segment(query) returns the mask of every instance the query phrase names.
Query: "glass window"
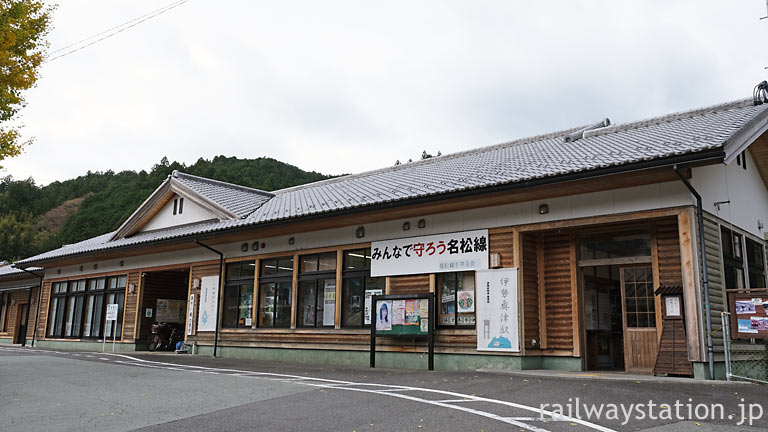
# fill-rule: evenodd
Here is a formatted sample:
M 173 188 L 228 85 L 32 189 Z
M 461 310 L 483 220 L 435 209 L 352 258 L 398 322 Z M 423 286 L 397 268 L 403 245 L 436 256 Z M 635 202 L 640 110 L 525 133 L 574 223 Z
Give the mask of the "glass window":
M 763 245 L 748 238 L 746 243 L 747 249 L 747 260 L 749 275 L 749 284 L 750 288 L 766 288 L 765 273 L 764 248 Z
M 123 310 L 127 277 L 122 275 L 113 277 L 54 282 L 51 287 L 52 295 L 48 320 L 48 336 L 60 338 L 101 338 L 103 334 L 110 336 L 116 331 L 118 339 L 121 335 Z M 106 309 L 104 305 L 111 303 L 118 303 L 118 318 L 117 322 L 112 322 L 104 329 L 104 316 Z
M 7 330 L 8 311 L 10 304 L 10 293 L 0 293 L 0 332 L 6 332 Z
M 441 327 L 474 327 L 475 323 L 475 287 L 474 272 L 454 272 L 452 273 L 442 273 L 438 274 L 437 281 L 439 312 L 438 322 Z
M 297 302 L 297 326 L 314 328 L 321 327 L 333 327 L 335 323 L 336 293 L 336 252 L 324 253 L 300 256 L 299 280 Z
M 294 260 L 292 256 L 262 260 L 260 264 L 259 283 L 258 326 L 269 328 L 291 328 L 292 282 Z
M 653 289 L 653 278 L 652 269 L 648 267 L 638 267 L 634 268 L 624 268 L 622 273 L 625 293 L 625 301 L 627 328 L 643 328 L 656 327 L 655 305 L 655 301 Z
M 227 328 L 234 328 L 253 327 L 252 317 L 253 311 L 253 287 L 255 275 L 255 261 L 244 261 L 228 264 L 226 271 L 226 283 L 224 288 L 223 305 L 222 327 Z
M 358 328 L 369 327 L 371 322 L 370 309 L 370 299 L 372 295 L 379 295 L 384 293 L 385 277 L 374 278 L 370 277 L 371 252 L 369 248 L 344 251 L 343 256 L 341 303 L 341 326 L 347 328 Z M 366 320 L 366 310 L 369 312 Z
M 721 227 L 721 237 L 723 256 L 724 272 L 726 289 L 737 289 L 746 288 L 746 284 L 742 248 L 742 236 L 725 227 Z

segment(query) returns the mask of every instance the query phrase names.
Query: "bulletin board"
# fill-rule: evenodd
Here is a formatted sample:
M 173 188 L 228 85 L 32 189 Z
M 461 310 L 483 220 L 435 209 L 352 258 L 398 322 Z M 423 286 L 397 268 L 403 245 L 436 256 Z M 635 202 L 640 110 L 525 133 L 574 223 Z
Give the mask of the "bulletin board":
M 744 292 L 733 292 L 729 293 L 730 314 L 731 324 L 731 335 L 732 339 L 768 339 L 768 290 L 752 290 L 748 293 Z
M 428 348 L 428 370 L 434 370 L 434 292 L 424 294 L 398 295 L 374 295 L 371 299 L 374 315 L 371 325 L 370 367 L 375 367 L 376 337 L 398 337 L 427 339 Z

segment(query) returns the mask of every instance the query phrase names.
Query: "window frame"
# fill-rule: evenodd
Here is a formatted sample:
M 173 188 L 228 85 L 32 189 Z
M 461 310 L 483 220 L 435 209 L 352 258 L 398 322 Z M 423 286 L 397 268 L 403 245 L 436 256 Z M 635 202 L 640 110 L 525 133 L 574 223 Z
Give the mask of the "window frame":
M 7 325 L 9 312 L 10 302 L 10 298 L 11 292 L 0 292 L 0 332 L 4 333 L 8 331 Z
M 746 238 L 745 244 L 746 250 L 746 257 L 747 271 L 746 278 L 749 284 L 749 289 L 766 288 L 765 259 L 765 247 L 760 242 L 752 240 L 751 238 Z M 759 248 L 759 262 L 753 262 L 754 254 Z M 753 283 L 753 275 L 761 277 L 760 283 Z
M 297 264 L 294 255 L 285 255 L 285 256 L 263 259 L 259 261 L 258 295 L 257 304 L 257 328 L 280 329 L 291 328 L 291 315 L 293 287 L 293 272 Z M 288 325 L 277 326 L 276 323 L 278 319 L 278 301 L 280 298 L 278 284 L 283 284 L 286 283 L 290 285 L 288 307 L 289 305 L 288 318 Z M 275 291 L 271 325 L 264 325 L 262 297 L 265 293 L 265 289 L 264 285 L 275 284 Z M 282 272 L 278 271 L 283 268 L 279 264 L 285 260 L 290 260 L 292 264 L 290 269 Z M 270 262 L 274 262 L 274 267 L 276 271 L 272 273 L 265 272 L 264 269 Z
M 306 254 L 298 256 L 298 262 L 299 268 L 297 284 L 296 288 L 297 292 L 296 317 L 296 327 L 307 329 L 322 329 L 335 328 L 335 308 L 336 302 L 334 302 L 334 323 L 330 325 L 318 325 L 318 321 L 322 321 L 318 305 L 322 304 L 324 309 L 324 281 L 333 279 L 337 285 L 336 274 L 339 265 L 336 251 Z M 304 323 L 303 316 L 304 309 L 303 298 L 303 291 L 306 289 L 315 289 L 314 302 L 314 319 L 313 325 L 308 325 Z M 327 269 L 319 270 L 322 255 L 332 256 L 335 264 L 332 269 Z M 314 258 L 315 262 L 315 270 L 301 271 L 304 261 L 310 258 Z M 313 283 L 312 287 L 303 287 L 305 282 Z
M 254 284 L 256 276 L 256 260 L 245 260 L 228 263 L 226 268 L 224 289 L 222 305 L 222 328 L 232 329 L 241 328 L 252 328 L 256 326 L 253 318 L 254 290 Z M 240 312 L 242 308 L 241 302 L 244 286 L 246 290 L 250 289 L 251 303 L 249 308 L 251 323 L 250 325 L 244 324 L 240 325 L 239 320 Z M 227 295 L 229 290 L 237 289 L 237 302 L 235 322 L 234 326 L 228 325 L 227 320 Z M 245 265 L 253 265 L 253 273 L 244 275 L 242 271 Z M 235 267 L 239 269 L 239 274 L 236 276 L 230 276 Z
M 352 249 L 342 251 L 342 262 L 338 265 L 342 265 L 341 292 L 340 298 L 336 300 L 341 302 L 340 315 L 340 326 L 344 329 L 370 329 L 374 322 L 374 320 L 369 324 L 365 324 L 365 290 L 372 289 L 381 289 L 385 294 L 385 283 L 381 284 L 385 277 L 371 277 L 370 273 L 371 253 L 371 247 Z M 345 303 L 348 283 L 353 279 L 360 279 L 360 314 L 359 325 L 352 325 L 346 324 Z M 363 257 L 363 266 L 348 268 L 347 263 L 347 256 L 353 253 L 360 253 Z M 376 281 L 369 285 L 372 280 Z M 378 288 L 377 285 L 382 286 Z
M 459 289 L 458 285 L 459 277 L 463 278 L 465 274 L 471 274 L 473 282 L 473 299 L 477 300 L 477 284 L 475 271 L 461 271 L 457 272 L 449 272 L 437 273 L 435 279 L 435 294 L 436 304 L 435 309 L 437 313 L 436 322 L 438 328 L 447 329 L 472 329 L 476 328 L 476 318 L 477 310 L 475 306 L 475 312 L 469 313 L 462 313 L 462 315 L 473 315 L 475 318 L 475 322 L 471 324 L 458 324 L 458 318 L 459 314 L 458 309 L 458 295 Z M 454 324 L 443 324 L 442 321 L 442 290 L 443 288 L 442 279 L 449 275 L 454 275 L 455 290 L 453 302 L 454 312 Z
M 117 334 L 117 339 L 123 340 L 123 321 L 127 284 L 127 274 L 57 281 L 51 284 L 51 294 L 48 309 L 46 337 L 51 339 L 96 340 L 101 339 L 107 334 L 106 307 L 109 298 L 113 296 L 119 306 L 117 319 L 112 327 Z M 86 312 L 89 311 L 88 302 L 89 298 L 94 298 L 94 306 L 97 298 L 101 299 L 100 311 L 98 311 L 98 320 L 93 314 L 89 322 Z M 77 302 L 78 298 L 82 300 L 77 316 L 73 316 L 70 331 L 67 331 L 67 327 L 71 301 Z M 85 337 L 86 329 L 86 323 L 89 323 L 89 335 Z M 83 286 L 82 291 L 75 288 L 82 282 Z M 113 337 L 111 328 L 107 337 Z M 99 281 L 104 281 L 99 289 Z M 97 288 L 91 288 L 93 282 Z M 77 311 L 77 304 L 75 303 L 75 311 Z M 98 331 L 94 332 L 95 325 Z M 64 286 L 63 290 L 59 289 Z

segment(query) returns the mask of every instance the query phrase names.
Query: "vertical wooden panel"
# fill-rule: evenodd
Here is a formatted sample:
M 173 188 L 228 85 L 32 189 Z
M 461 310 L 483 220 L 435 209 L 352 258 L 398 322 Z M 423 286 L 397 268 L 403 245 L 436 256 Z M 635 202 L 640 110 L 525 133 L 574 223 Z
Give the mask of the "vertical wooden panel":
M 565 349 L 570 350 L 574 348 L 573 320 L 575 319 L 573 312 L 572 293 L 571 266 L 572 262 L 576 258 L 571 256 L 571 236 L 566 232 L 547 232 L 542 234 L 543 254 L 542 258 L 546 317 L 546 337 L 547 349 Z
M 489 230 L 489 253 L 498 253 L 501 258 L 501 267 L 514 267 L 514 232 L 508 228 L 497 228 Z
M 570 264 L 570 290 L 571 300 L 572 322 L 573 356 L 577 357 L 581 357 L 581 320 L 579 291 L 577 258 L 577 238 L 576 234 L 573 230 L 569 235 L 570 246 L 569 250 Z
M 293 259 L 292 289 L 291 294 L 291 330 L 296 328 L 297 303 L 298 291 L 298 278 L 299 262 L 299 258 L 298 254 L 294 254 Z
M 531 233 L 520 233 L 522 255 L 520 260 L 521 264 L 521 268 L 523 289 L 523 304 L 524 334 L 525 346 L 533 348 L 540 348 L 542 341 L 540 333 L 539 267 L 537 234 Z M 534 340 L 538 341 L 535 345 L 531 343 Z
M 688 353 L 690 361 L 703 361 L 703 356 L 701 352 L 700 330 L 700 317 L 698 305 L 697 286 L 697 261 L 695 257 L 693 239 L 695 238 L 693 228 L 693 210 L 689 209 L 681 212 L 678 217 L 679 235 L 682 269 L 682 275 L 684 298 L 684 309 L 686 325 L 686 333 L 688 340 Z M 660 258 L 660 264 L 664 261 Z
M 46 337 L 49 307 L 49 302 L 51 290 L 51 281 L 44 281 L 42 290 L 40 312 L 38 322 L 38 331 L 37 338 L 42 339 Z
M 123 325 L 122 329 L 121 340 L 125 342 L 133 342 L 135 339 L 134 333 L 137 325 L 136 319 L 138 306 L 138 300 L 139 296 L 137 290 L 132 294 L 128 294 L 128 285 L 132 283 L 137 287 L 142 273 L 137 271 L 133 271 L 127 274 L 125 297 L 125 302 L 123 314 Z
M 678 286 L 682 285 L 682 269 L 680 239 L 677 220 L 673 219 L 665 219 L 655 224 L 656 236 L 656 246 L 658 258 L 658 264 L 659 282 L 661 285 L 674 286 Z
M 343 259 L 343 253 L 341 249 L 337 251 L 337 255 L 336 259 L 337 263 L 336 272 L 336 298 L 335 305 L 334 326 L 337 330 L 341 328 L 341 307 L 342 285 L 343 281 L 342 277 Z

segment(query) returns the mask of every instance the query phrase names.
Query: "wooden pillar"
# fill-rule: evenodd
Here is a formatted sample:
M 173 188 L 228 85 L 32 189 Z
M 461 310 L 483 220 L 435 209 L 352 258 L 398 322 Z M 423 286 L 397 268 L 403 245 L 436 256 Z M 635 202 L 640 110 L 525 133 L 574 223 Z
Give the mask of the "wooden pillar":
M 578 240 L 575 232 L 571 231 L 569 236 L 570 242 L 570 268 L 571 290 L 572 325 L 573 357 L 581 357 L 581 341 L 582 337 L 581 326 L 581 302 L 579 296 L 578 268 L 577 261 L 578 257 L 577 250 Z
M 513 256 L 513 267 L 518 269 L 517 274 L 518 298 L 518 342 L 519 340 L 521 354 L 525 355 L 526 348 L 525 335 L 525 312 L 524 303 L 525 301 L 522 262 L 522 257 L 521 234 L 517 229 L 513 229 L 512 233 L 513 237 L 513 244 L 512 248 Z
M 657 238 L 656 233 L 656 224 L 652 223 L 650 227 L 651 239 L 652 270 L 653 278 L 653 289 L 655 290 L 659 288 L 661 284 L 660 280 L 659 261 L 659 255 Z M 657 295 L 654 295 L 654 300 L 656 316 L 657 339 L 660 344 L 663 326 L 661 296 Z
M 297 308 L 298 286 L 298 271 L 300 263 L 299 262 L 299 255 L 294 253 L 293 258 L 292 288 L 291 293 L 291 329 L 296 329 L 296 316 Z
M 537 233 L 537 260 L 538 287 L 539 305 L 540 346 L 541 349 L 547 349 L 547 328 L 546 305 L 546 289 L 544 277 L 544 262 L 543 239 L 541 234 Z
M 693 208 L 682 210 L 678 217 L 678 225 L 680 242 L 683 283 L 683 291 L 685 315 L 685 321 L 689 361 L 703 361 L 701 338 L 701 320 L 699 291 L 697 282 L 698 262 L 696 255 L 694 240 L 695 235 L 692 224 L 693 218 Z
M 257 258 L 255 261 L 254 283 L 253 290 L 253 297 L 252 328 L 258 327 L 259 300 L 260 290 L 259 280 L 260 270 L 260 259 Z
M 336 297 L 335 304 L 334 327 L 336 329 L 341 329 L 341 307 L 342 285 L 343 251 L 340 249 L 336 251 Z

